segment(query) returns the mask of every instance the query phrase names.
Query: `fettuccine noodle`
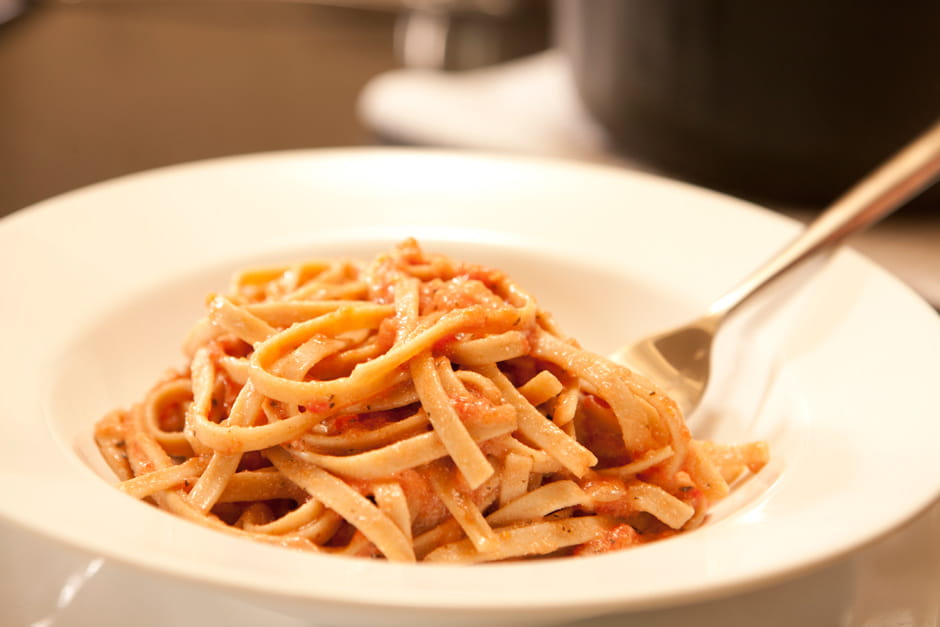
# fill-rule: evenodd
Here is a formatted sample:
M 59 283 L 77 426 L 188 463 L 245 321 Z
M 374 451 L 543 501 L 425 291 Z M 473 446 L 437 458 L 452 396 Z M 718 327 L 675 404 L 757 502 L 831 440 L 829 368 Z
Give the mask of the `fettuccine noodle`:
M 701 526 L 710 505 L 729 493 L 729 484 L 746 472 L 757 472 L 768 460 L 766 444 L 721 445 L 693 440 L 675 403 L 647 380 L 567 339 L 533 298 L 501 271 L 425 253 L 413 239 L 368 263 L 321 261 L 249 270 L 234 276 L 228 293 L 209 297 L 206 316 L 195 325 L 184 345 L 186 366 L 167 375 L 134 407 L 109 413 L 96 426 L 96 440 L 103 456 L 120 480 L 119 489 L 192 521 L 270 543 L 321 552 L 412 561 L 475 563 L 540 556 L 576 555 L 618 550 Z

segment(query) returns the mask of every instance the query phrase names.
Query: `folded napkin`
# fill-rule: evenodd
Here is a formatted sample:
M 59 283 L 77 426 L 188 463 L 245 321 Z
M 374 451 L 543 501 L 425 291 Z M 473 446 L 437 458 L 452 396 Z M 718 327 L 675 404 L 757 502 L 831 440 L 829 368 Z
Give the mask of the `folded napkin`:
M 359 99 L 359 112 L 364 121 L 383 138 L 391 141 L 425 145 L 510 151 L 597 161 L 626 163 L 625 159 L 612 155 L 604 132 L 589 116 L 578 99 L 564 58 L 558 51 L 549 51 L 487 68 L 459 72 L 401 69 L 380 75 L 367 84 Z

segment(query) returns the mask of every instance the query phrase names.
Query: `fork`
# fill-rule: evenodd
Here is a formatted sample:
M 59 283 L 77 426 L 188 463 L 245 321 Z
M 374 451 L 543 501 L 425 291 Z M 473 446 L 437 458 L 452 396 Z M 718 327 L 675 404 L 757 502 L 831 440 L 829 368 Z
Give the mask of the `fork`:
M 706 392 L 712 368 L 712 349 L 715 338 L 727 319 L 743 305 L 796 268 L 834 249 L 851 235 L 874 224 L 900 207 L 935 181 L 940 173 L 940 120 L 936 120 L 930 128 L 837 199 L 784 248 L 735 287 L 721 296 L 708 307 L 704 315 L 684 325 L 645 338 L 612 354 L 611 359 L 649 378 L 673 398 L 686 416 L 690 416 L 699 405 Z

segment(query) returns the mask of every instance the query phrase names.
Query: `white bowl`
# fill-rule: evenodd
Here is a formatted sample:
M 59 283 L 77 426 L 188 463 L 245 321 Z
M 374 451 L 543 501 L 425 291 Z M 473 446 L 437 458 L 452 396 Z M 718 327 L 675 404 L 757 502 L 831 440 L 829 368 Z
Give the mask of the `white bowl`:
M 178 364 L 180 339 L 201 311 L 204 294 L 224 286 L 230 271 L 259 262 L 323 256 L 369 256 L 406 236 L 416 236 L 431 250 L 501 267 L 520 280 L 570 333 L 600 353 L 695 314 L 796 232 L 794 223 L 748 204 L 684 185 L 614 169 L 546 161 L 430 151 L 356 149 L 269 154 L 196 163 L 127 177 L 55 198 L 0 221 L 0 321 L 3 325 L 0 467 L 4 486 L 0 515 L 65 544 L 167 577 L 236 593 L 264 605 L 326 624 L 411 625 L 546 624 L 609 612 L 650 609 L 741 592 L 818 567 L 888 532 L 924 509 L 940 492 L 940 468 L 930 445 L 940 437 L 940 419 L 932 388 L 940 378 L 940 322 L 932 309 L 899 282 L 851 250 L 842 251 L 797 300 L 760 323 L 735 329 L 719 356 L 720 388 L 692 426 L 696 436 L 733 441 L 768 439 L 774 461 L 720 505 L 706 527 L 673 539 L 601 556 L 464 567 L 409 565 L 301 553 L 229 537 L 181 520 L 117 492 L 90 439 L 93 425 L 106 411 L 138 399 L 167 366 Z

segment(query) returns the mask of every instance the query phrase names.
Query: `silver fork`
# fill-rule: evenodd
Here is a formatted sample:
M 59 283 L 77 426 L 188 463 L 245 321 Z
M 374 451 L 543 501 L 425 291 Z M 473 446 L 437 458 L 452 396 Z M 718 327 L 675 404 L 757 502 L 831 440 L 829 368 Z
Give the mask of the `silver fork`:
M 685 415 L 689 416 L 700 404 L 710 378 L 712 348 L 715 337 L 728 317 L 757 294 L 809 260 L 833 249 L 851 235 L 865 229 L 891 213 L 934 182 L 940 172 L 940 119 L 926 131 L 835 201 L 782 250 L 735 287 L 714 301 L 703 316 L 687 324 L 646 338 L 611 355 L 612 359 L 649 378 L 671 395 Z

